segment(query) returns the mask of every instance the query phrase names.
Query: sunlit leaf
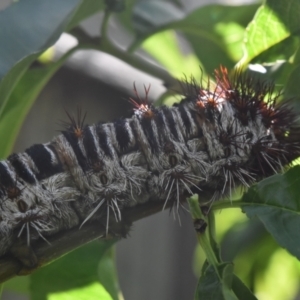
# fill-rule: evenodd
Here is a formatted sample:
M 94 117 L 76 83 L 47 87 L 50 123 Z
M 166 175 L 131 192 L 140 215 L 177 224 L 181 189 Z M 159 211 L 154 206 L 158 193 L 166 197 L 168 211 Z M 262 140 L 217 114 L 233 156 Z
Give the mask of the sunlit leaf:
M 170 19 L 166 18 L 160 22 L 146 23 L 142 30 L 137 29 L 139 34 L 136 41 L 132 44 L 131 49 L 134 49 L 157 32 L 173 29 L 182 32 L 192 46 L 196 54 L 207 72 L 212 73 L 215 68 L 222 64 L 228 67 L 232 67 L 239 58 L 240 60 L 242 53 L 242 44 L 244 35 L 244 29 L 253 16 L 258 6 L 256 5 L 249 5 L 237 7 L 218 5 L 209 5 L 198 8 L 189 14 L 183 17 L 175 14 L 171 14 Z M 155 46 L 159 49 L 158 45 Z M 141 30 L 143 33 L 141 36 Z
M 185 74 L 188 77 L 192 75 L 196 77 L 196 78 L 200 78 L 200 63 L 195 55 L 191 54 L 184 54 L 180 51 L 179 42 L 174 31 L 163 31 L 165 32 L 158 33 L 147 39 L 143 45 L 143 49 L 144 49 L 149 53 L 158 61 L 168 70 L 170 74 L 177 78 L 182 79 Z M 159 45 L 159 47 L 156 46 Z
M 241 58 L 242 52 L 242 44 L 244 36 L 244 29 L 252 18 L 258 6 L 256 5 L 231 6 L 217 5 L 208 5 L 195 10 L 186 16 L 184 20 L 180 21 L 173 25 L 177 29 L 183 32 L 192 46 L 199 59 L 205 68 L 208 74 L 212 73 L 214 69 L 218 68 L 220 64 L 224 65 L 230 68 L 233 67 L 236 61 Z
M 261 271 L 259 275 L 255 277 L 255 291 L 257 295 L 260 300 L 266 300 L 270 299 L 275 300 L 289 299 L 291 300 L 296 298 L 298 292 L 300 275 L 299 269 L 300 265 L 299 261 L 294 257 L 293 257 L 286 251 L 279 247 L 270 257 L 268 265 L 266 269 Z M 276 289 L 273 287 L 276 286 Z
M 80 300 L 98 299 L 105 300 L 113 300 L 109 294 L 101 284 L 94 282 L 81 287 L 79 287 L 66 291 L 50 293 L 47 297 L 46 299 L 49 300 L 75 300 L 73 299 Z M 42 299 L 40 298 L 35 298 L 38 299 Z
M 229 231 L 232 226 L 239 224 L 247 220 L 247 217 L 241 212 L 239 208 L 231 208 L 233 209 L 226 210 L 222 210 L 216 214 L 215 213 L 217 228 L 216 227 L 217 233 L 217 238 L 220 239 Z
M 109 249 L 116 240 L 111 240 L 109 241 L 97 241 L 89 244 L 74 251 L 52 263 L 51 264 L 40 269 L 31 275 L 31 283 L 30 287 L 32 300 L 48 299 L 109 299 L 109 300 L 113 299 L 103 285 L 101 285 L 98 279 L 98 274 L 101 270 L 98 269 L 98 263 L 108 249 Z M 100 295 L 105 295 L 105 298 L 101 298 Z M 73 298 L 68 297 L 73 295 Z
M 297 0 L 267 0 L 264 5 L 261 6 L 257 12 L 254 18 L 247 28 L 244 46 L 244 55 L 240 63 L 240 64 L 244 65 L 250 62 L 254 58 L 278 43 L 283 42 L 294 34 L 298 34 L 300 27 L 299 19 L 300 11 L 300 2 Z

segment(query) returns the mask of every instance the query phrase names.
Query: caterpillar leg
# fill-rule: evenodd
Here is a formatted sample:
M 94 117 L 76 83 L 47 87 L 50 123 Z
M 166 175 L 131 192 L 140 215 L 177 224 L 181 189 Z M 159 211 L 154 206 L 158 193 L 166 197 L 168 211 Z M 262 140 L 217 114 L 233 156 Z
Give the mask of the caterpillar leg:
M 20 262 L 21 262 L 24 267 L 30 269 L 36 268 L 38 264 L 38 260 L 36 255 L 34 251 L 31 246 L 26 243 L 21 239 L 17 238 L 13 245 L 10 249 L 9 253 L 14 257 Z

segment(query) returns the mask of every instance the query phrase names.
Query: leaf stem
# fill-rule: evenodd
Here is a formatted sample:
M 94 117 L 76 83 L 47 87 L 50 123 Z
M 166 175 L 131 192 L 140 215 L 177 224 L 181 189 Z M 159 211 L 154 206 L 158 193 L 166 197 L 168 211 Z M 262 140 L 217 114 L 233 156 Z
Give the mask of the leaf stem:
M 106 228 L 100 224 L 105 224 L 106 220 L 101 219 L 102 215 L 97 221 L 85 224 L 79 231 L 78 226 L 66 231 L 61 231 L 54 235 L 46 238 L 51 244 L 50 246 L 41 239 L 33 243 L 32 247 L 38 260 L 38 268 L 51 262 L 71 251 L 87 243 L 100 238 L 104 240 L 105 235 L 107 239 L 114 238 L 117 236 L 127 236 L 131 223 L 161 211 L 164 203 L 161 203 L 157 201 L 149 201 L 149 202 L 137 205 L 135 207 L 125 208 L 122 212 L 122 222 L 117 222 L 111 217 L 109 227 L 112 234 L 106 236 Z M 24 267 L 19 260 L 9 256 L 0 258 L 0 283 L 5 281 L 17 275 L 27 275 L 33 272 L 35 268 L 32 269 Z M 26 240 L 22 242 L 26 244 Z
M 108 25 L 111 14 L 110 10 L 106 10 L 104 14 L 103 20 L 100 27 L 101 38 L 92 38 L 79 28 L 75 28 L 71 33 L 78 39 L 79 43 L 79 47 L 82 49 L 86 48 L 101 51 L 111 55 L 119 59 L 133 67 L 162 80 L 167 88 L 174 90 L 177 90 L 179 86 L 179 81 L 171 76 L 170 73 L 163 68 L 145 59 L 137 54 L 130 53 L 118 46 L 113 43 L 109 38 L 107 33 L 108 31 Z
M 208 263 L 212 265 L 220 278 L 221 278 L 217 267 L 220 262 L 219 256 L 214 250 L 212 246 L 212 241 L 210 238 L 214 239 L 215 234 L 214 231 L 215 227 L 213 223 L 211 230 L 209 227 L 211 226 L 210 221 L 214 223 L 214 218 L 205 216 L 201 210 L 199 204 L 198 199 L 192 196 L 188 201 L 190 208 L 191 214 L 194 221 L 194 225 L 196 230 L 197 236 L 198 241 L 200 245 L 205 253 Z M 213 245 L 215 242 L 213 240 Z
M 99 49 L 100 50 L 116 57 L 134 67 L 142 71 L 160 79 L 164 81 L 164 84 L 168 87 L 172 87 L 177 85 L 178 81 L 171 76 L 167 71 L 160 67 L 150 62 L 149 62 L 135 54 L 130 54 L 123 50 L 117 47 L 107 40 L 107 42 L 104 46 L 103 48 Z
M 208 232 L 210 244 L 219 262 L 221 261 L 220 253 L 218 245 L 216 241 L 216 234 L 215 217 L 214 213 L 211 209 L 208 214 Z
M 165 85 L 169 87 L 173 87 L 177 85 L 178 81 L 173 78 L 167 71 L 160 67 L 150 62 L 149 62 L 135 54 L 131 54 L 124 49 L 122 49 L 117 46 L 111 41 L 109 40 L 107 32 L 108 28 L 109 19 L 111 15 L 111 10 L 106 9 L 104 13 L 103 21 L 102 21 L 100 30 L 101 34 L 100 44 L 96 44 L 92 43 L 89 45 L 91 48 L 99 50 L 116 57 L 134 67 L 164 81 Z
M 216 257 L 215 253 L 212 248 L 210 242 L 207 232 L 202 233 L 204 234 L 197 234 L 197 238 L 200 245 L 205 253 L 207 260 L 215 269 L 218 274 L 217 266 L 219 263 L 217 256 Z

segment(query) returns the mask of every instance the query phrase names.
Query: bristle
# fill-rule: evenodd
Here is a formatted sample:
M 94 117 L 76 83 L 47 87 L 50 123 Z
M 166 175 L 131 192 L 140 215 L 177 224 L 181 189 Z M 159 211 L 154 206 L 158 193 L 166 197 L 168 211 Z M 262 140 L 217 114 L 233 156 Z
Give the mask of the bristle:
M 77 107 L 77 114 L 76 116 L 72 115 L 65 109 L 65 112 L 69 120 L 69 122 L 67 122 L 63 121 L 62 124 L 65 130 L 69 132 L 75 136 L 77 138 L 82 138 L 85 125 L 85 120 L 87 113 L 82 114 L 82 112 L 81 108 Z
M 135 114 L 143 116 L 145 118 L 151 119 L 154 115 L 153 110 L 153 108 L 149 100 L 149 94 L 151 86 L 150 83 L 148 87 L 147 88 L 144 84 L 144 89 L 145 95 L 142 99 L 142 96 L 141 98 L 137 90 L 135 83 L 134 84 L 134 92 L 136 99 L 130 98 L 129 99 L 130 103 L 133 105 Z

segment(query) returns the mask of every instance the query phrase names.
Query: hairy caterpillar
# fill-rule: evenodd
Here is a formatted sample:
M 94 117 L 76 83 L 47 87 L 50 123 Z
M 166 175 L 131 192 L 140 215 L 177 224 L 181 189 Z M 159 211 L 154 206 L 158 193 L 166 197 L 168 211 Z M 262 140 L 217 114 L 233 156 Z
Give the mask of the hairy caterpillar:
M 122 220 L 122 208 L 150 201 L 161 201 L 165 206 L 171 204 L 176 213 L 188 196 L 197 193 L 204 199 L 214 201 L 223 196 L 230 196 L 233 189 L 239 185 L 247 187 L 252 183 L 281 169 L 300 155 L 299 126 L 296 121 L 296 116 L 285 102 L 276 103 L 280 95 L 273 95 L 273 85 L 253 80 L 237 71 L 231 78 L 223 67 L 216 72 L 216 83 L 199 86 L 195 83 L 190 84 L 182 101 L 172 107 L 163 107 L 155 108 L 141 99 L 136 100 L 133 117 L 126 119 L 119 119 L 114 122 L 88 126 L 84 125 L 84 119 L 78 114 L 78 121 L 70 117 L 71 121 L 62 133 L 47 144 L 34 145 L 21 154 L 13 154 L 6 160 L 0 162 L 0 255 L 6 254 L 17 241 L 24 240 L 28 245 L 38 239 L 44 239 L 47 243 L 47 237 L 59 231 L 77 226 L 82 226 L 91 219 L 104 219 L 107 233 L 110 219 Z

